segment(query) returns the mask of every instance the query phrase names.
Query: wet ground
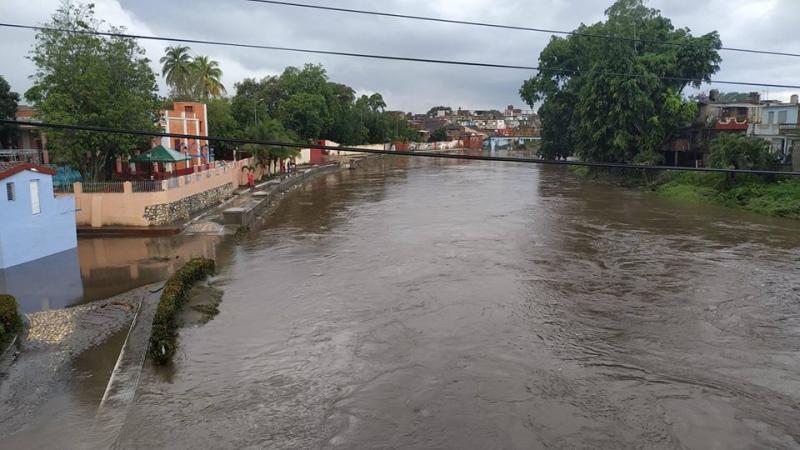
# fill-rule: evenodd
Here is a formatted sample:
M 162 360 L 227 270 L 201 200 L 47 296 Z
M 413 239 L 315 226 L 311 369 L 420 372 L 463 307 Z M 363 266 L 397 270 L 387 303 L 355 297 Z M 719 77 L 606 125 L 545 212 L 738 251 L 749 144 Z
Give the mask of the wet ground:
M 204 326 L 182 332 L 180 356 L 168 372 L 145 371 L 118 447 L 239 448 L 800 448 L 800 226 L 795 222 L 767 219 L 735 211 L 669 201 L 635 191 L 580 183 L 563 170 L 490 163 L 424 163 L 415 169 L 393 168 L 355 176 L 331 176 L 287 199 L 265 225 L 245 239 L 222 270 L 225 297 L 219 316 Z
M 581 183 L 564 170 L 496 163 L 386 161 L 384 167 L 324 177 L 291 194 L 263 224 L 234 245 L 215 249 L 222 273 L 215 285 L 225 290 L 219 315 L 204 325 L 183 330 L 175 365 L 161 371 L 147 365 L 116 447 L 143 448 L 800 448 L 800 224 L 726 209 L 677 202 L 626 189 Z M 58 441 L 63 449 L 80 445 L 64 431 L 66 419 L 38 430 L 35 442 Z

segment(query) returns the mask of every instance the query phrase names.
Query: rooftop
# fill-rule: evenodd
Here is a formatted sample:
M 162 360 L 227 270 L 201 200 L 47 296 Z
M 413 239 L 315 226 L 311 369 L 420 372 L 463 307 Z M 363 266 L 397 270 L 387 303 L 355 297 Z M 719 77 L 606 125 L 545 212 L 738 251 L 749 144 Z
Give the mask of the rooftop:
M 10 177 L 20 172 L 27 170 L 47 174 L 52 176 L 56 174 L 55 170 L 49 167 L 20 161 L 2 161 L 0 164 L 0 180 Z

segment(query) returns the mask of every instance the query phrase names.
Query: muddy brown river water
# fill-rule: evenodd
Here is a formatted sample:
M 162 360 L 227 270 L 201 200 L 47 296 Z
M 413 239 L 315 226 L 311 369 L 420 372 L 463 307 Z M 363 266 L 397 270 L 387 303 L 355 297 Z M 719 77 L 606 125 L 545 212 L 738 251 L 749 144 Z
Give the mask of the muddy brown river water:
M 731 210 L 672 201 L 632 190 L 581 183 L 564 170 L 498 163 L 384 161 L 383 167 L 321 179 L 289 196 L 261 227 L 222 253 L 219 285 L 225 292 L 220 315 L 204 326 L 182 330 L 176 363 L 164 372 L 146 366 L 116 447 L 121 448 L 671 448 L 717 449 L 800 448 L 800 224 Z

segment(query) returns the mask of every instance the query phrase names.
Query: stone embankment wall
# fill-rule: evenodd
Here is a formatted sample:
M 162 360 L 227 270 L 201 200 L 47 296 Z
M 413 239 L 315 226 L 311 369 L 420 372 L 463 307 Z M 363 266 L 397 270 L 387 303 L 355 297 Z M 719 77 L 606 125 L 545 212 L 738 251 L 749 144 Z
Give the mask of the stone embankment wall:
M 220 203 L 232 195 L 235 188 L 232 182 L 222 186 L 205 191 L 182 199 L 175 202 L 149 206 L 145 207 L 144 217 L 151 226 L 158 226 L 170 224 L 181 221 L 189 220 L 193 214 Z

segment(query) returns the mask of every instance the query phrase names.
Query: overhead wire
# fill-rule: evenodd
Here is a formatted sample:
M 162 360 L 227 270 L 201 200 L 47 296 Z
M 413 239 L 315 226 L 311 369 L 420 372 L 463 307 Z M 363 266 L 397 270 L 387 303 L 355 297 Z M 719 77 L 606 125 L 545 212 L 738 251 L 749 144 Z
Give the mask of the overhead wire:
M 67 29 L 0 22 L 0 27 L 8 28 L 102 36 L 111 37 L 173 42 L 180 43 L 199 44 L 302 53 L 352 57 L 373 59 L 464 66 L 549 72 L 575 75 L 583 73 L 579 70 L 542 68 L 535 66 L 490 63 L 410 57 L 375 54 L 300 48 L 208 40 L 162 36 L 156 36 L 104 31 Z M 746 86 L 785 89 L 800 89 L 800 85 L 795 85 L 723 80 L 701 79 L 615 72 L 602 72 L 602 75 L 627 78 L 648 79 L 653 78 L 671 82 Z
M 673 171 L 783 176 L 800 177 L 800 172 L 788 172 L 769 170 L 726 169 L 721 168 L 656 166 L 593 162 L 497 156 L 474 155 L 458 153 L 446 153 L 368 149 L 356 147 L 344 146 L 339 147 L 317 144 L 297 143 L 250 139 L 209 136 L 141 130 L 132 130 L 98 126 L 65 124 L 31 121 L 21 121 L 6 119 L 0 119 L 0 124 L 15 126 L 29 126 L 70 131 L 82 131 L 96 133 L 120 134 L 134 136 L 157 137 L 223 142 L 242 145 L 247 144 L 302 149 L 313 149 L 396 156 L 403 156 L 458 160 L 506 162 L 558 166 L 575 166 L 617 169 L 628 169 L 654 171 Z M 515 137 L 507 137 L 512 141 Z
M 414 20 L 502 29 L 533 32 L 563 35 L 568 35 L 638 43 L 685 47 L 693 46 L 693 44 L 621 36 L 603 35 L 572 31 L 568 31 L 492 23 L 433 17 L 365 10 L 292 2 L 274 0 L 245 0 L 250 2 L 328 11 Z M 745 53 L 792 57 L 800 57 L 799 53 L 730 47 L 723 47 L 719 50 Z

